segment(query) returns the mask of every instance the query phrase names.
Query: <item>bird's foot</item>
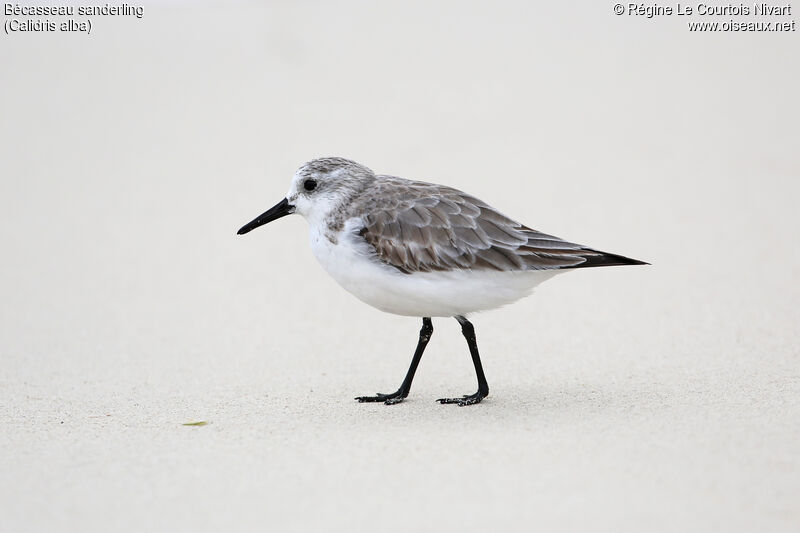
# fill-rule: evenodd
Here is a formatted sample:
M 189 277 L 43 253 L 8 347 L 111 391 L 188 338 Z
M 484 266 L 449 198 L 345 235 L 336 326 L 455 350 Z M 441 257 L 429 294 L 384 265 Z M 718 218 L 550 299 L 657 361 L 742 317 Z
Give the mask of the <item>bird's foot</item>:
M 436 400 L 441 404 L 456 404 L 461 407 L 475 404 L 480 403 L 487 395 L 488 397 L 488 392 L 484 393 L 484 392 L 479 391 L 474 394 L 470 395 L 465 395 L 459 398 L 443 398 Z
M 375 396 L 365 396 L 357 397 L 354 399 L 361 403 L 374 402 L 382 402 L 386 405 L 392 405 L 400 403 L 405 399 L 408 393 L 401 390 L 395 392 L 390 394 L 377 393 Z

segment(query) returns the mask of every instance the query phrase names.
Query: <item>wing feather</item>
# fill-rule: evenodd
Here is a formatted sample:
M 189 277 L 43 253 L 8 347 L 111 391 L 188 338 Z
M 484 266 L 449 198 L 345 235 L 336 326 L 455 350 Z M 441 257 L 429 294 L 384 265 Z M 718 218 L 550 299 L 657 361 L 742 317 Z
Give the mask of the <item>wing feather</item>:
M 352 206 L 351 217 L 360 217 L 363 224 L 356 233 L 372 246 L 379 260 L 405 273 L 439 271 L 457 269 L 468 270 L 521 271 L 570 268 L 619 264 L 643 264 L 638 261 L 588 248 L 529 228 L 509 218 L 487 204 L 458 190 L 443 186 L 379 175 L 381 182 L 370 191 L 365 192 Z

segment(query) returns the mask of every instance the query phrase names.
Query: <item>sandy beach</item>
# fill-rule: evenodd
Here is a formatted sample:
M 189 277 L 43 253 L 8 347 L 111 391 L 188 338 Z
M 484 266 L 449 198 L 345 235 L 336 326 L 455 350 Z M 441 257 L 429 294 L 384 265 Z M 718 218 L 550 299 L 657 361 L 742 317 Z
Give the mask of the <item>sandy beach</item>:
M 264 531 L 798 531 L 800 524 L 800 251 L 797 33 L 689 32 L 683 18 L 614 15 L 612 3 L 368 3 L 158 3 L 144 4 L 144 16 L 95 16 L 91 33 L 35 32 L 0 34 L 0 161 L 0 530 L 5 532 Z M 460 409 L 434 400 L 475 391 L 474 371 L 456 320 L 438 319 L 409 398 L 401 405 L 357 404 L 353 397 L 397 389 L 413 353 L 420 320 L 384 314 L 359 302 L 330 279 L 310 253 L 306 221 L 290 216 L 242 237 L 236 229 L 281 199 L 297 166 L 325 154 L 350 157 L 382 173 L 457 186 L 537 230 L 652 263 L 649 267 L 587 269 L 557 277 L 514 306 L 472 316 L 492 395 L 480 405 Z

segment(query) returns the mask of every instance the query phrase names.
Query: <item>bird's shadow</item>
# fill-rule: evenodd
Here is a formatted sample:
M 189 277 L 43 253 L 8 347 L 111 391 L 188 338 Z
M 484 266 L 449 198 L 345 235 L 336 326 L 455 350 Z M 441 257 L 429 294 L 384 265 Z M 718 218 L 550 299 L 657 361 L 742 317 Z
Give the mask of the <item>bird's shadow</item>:
M 670 394 L 661 384 L 628 382 L 624 384 L 615 383 L 524 385 L 498 388 L 483 402 L 482 407 L 506 416 L 516 416 L 529 418 L 533 416 L 571 416 L 575 417 L 600 416 L 610 413 L 621 415 L 636 416 L 642 413 L 653 413 L 669 407 Z
M 490 392 L 490 396 L 477 405 L 461 406 L 437 404 L 432 390 L 416 390 L 401 404 L 386 406 L 381 403 L 363 404 L 355 403 L 351 413 L 357 420 L 361 418 L 360 411 L 364 409 L 384 420 L 397 418 L 398 414 L 402 419 L 422 417 L 438 420 L 474 418 L 484 420 L 493 420 L 500 423 L 550 419 L 564 422 L 610 418 L 616 420 L 649 416 L 669 408 L 671 394 L 661 383 L 625 381 L 627 382 L 571 383 L 523 384 L 497 387 Z

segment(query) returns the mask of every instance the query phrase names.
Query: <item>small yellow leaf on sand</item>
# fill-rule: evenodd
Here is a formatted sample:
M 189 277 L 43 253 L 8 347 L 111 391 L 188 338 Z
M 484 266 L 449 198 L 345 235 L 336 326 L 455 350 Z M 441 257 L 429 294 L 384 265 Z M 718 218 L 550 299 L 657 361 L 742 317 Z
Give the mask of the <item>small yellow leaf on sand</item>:
M 184 423 L 181 425 L 185 426 L 204 426 L 208 424 L 208 422 L 206 421 L 196 421 L 198 422 L 194 422 Z

